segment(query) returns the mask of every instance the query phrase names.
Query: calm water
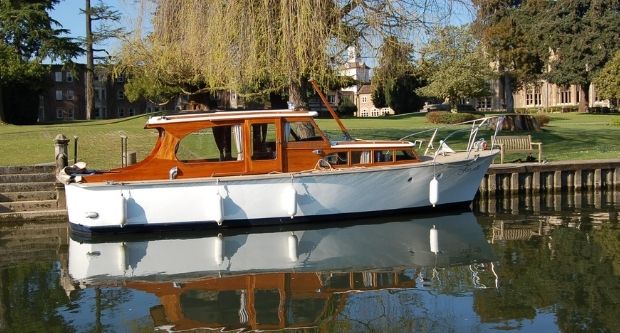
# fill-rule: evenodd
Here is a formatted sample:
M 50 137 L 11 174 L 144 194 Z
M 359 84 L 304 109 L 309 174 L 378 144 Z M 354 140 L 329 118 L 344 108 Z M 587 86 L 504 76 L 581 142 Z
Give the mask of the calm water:
M 156 234 L 107 239 L 80 239 L 67 234 L 65 222 L 0 227 L 0 332 L 89 332 L 216 331 L 272 330 L 355 332 L 620 332 L 620 192 L 588 193 L 578 195 L 509 198 L 477 202 L 473 212 L 459 212 L 446 215 L 412 215 L 334 224 L 300 225 L 293 229 L 269 228 L 226 231 L 220 234 L 209 232 L 176 233 L 170 237 Z

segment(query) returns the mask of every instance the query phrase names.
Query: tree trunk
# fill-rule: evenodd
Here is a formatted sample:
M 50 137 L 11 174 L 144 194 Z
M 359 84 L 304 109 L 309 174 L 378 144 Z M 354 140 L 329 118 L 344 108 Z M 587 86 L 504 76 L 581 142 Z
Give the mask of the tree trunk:
M 94 107 L 94 66 L 93 43 L 90 0 L 85 0 L 85 9 L 84 9 L 86 20 L 86 56 L 87 60 L 86 69 L 86 87 L 85 96 L 86 102 L 85 117 L 88 121 L 92 118 Z
M 289 102 L 293 104 L 295 108 L 296 107 L 301 107 L 308 108 L 308 102 L 305 96 L 305 92 L 307 87 L 307 83 L 305 84 L 302 82 L 295 82 L 291 80 L 289 84 Z
M 579 89 L 578 93 L 579 95 L 579 112 L 587 112 L 589 108 L 589 84 L 578 85 Z
M 4 110 L 4 102 L 2 92 L 2 88 L 0 85 L 0 123 L 5 123 L 6 121 Z
M 509 75 L 510 74 L 504 73 L 503 77 L 504 81 L 503 89 L 505 105 L 506 112 L 510 113 L 514 112 L 513 85 L 513 78 Z

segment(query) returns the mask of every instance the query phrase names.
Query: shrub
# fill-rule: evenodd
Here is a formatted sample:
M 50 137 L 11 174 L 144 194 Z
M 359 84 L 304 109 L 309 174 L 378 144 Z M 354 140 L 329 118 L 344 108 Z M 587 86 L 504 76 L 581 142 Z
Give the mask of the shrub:
M 480 114 L 466 113 L 455 113 L 444 111 L 432 111 L 427 113 L 426 117 L 429 122 L 435 124 L 454 124 L 477 119 L 482 117 Z
M 540 127 L 543 127 L 547 125 L 551 120 L 552 119 L 548 116 L 543 114 L 538 114 L 536 115 L 532 115 L 532 116 L 537 122 Z
M 337 111 L 339 114 L 344 116 L 353 115 L 357 109 L 356 105 L 351 101 L 347 98 L 342 98 L 337 108 Z

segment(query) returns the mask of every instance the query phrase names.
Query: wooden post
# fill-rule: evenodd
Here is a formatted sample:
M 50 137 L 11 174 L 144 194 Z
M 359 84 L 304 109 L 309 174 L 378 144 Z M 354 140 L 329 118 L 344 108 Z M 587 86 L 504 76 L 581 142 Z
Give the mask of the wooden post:
M 488 189 L 488 175 L 486 175 L 482 178 L 480 186 L 480 193 L 482 197 L 485 197 L 487 195 Z
M 594 170 L 594 180 L 593 185 L 594 189 L 599 189 L 601 188 L 602 178 L 602 170 L 599 168 L 598 168 Z
M 524 188 L 526 193 L 528 193 L 531 191 L 532 187 L 532 174 L 526 173 L 524 179 Z
M 488 177 L 488 185 L 489 195 L 490 197 L 494 197 L 496 193 L 497 189 L 497 184 L 496 179 L 497 175 L 495 174 L 489 174 Z
M 582 176 L 582 170 L 578 169 L 579 170 L 575 170 L 574 175 L 574 187 L 576 191 L 581 191 L 583 185 Z
M 534 193 L 540 193 L 540 172 L 536 171 L 537 172 L 533 172 L 532 177 L 532 188 Z
M 514 195 L 515 194 L 519 192 L 519 173 L 515 172 L 511 174 L 511 181 L 510 185 L 511 191 Z
M 554 182 L 554 188 L 558 193 L 561 191 L 562 187 L 562 171 L 560 170 L 556 170 L 554 173 L 554 179 L 553 184 Z
M 613 184 L 612 188 L 618 191 L 619 189 L 620 191 L 620 167 L 618 167 L 614 169 Z

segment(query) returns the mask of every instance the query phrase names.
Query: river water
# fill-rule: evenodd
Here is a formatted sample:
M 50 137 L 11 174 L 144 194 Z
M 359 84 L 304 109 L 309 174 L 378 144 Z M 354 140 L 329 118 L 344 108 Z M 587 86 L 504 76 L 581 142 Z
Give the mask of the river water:
M 620 332 L 620 192 L 586 192 L 538 197 L 511 197 L 477 201 L 472 211 L 394 216 L 385 218 L 282 227 L 227 230 L 220 233 L 196 231 L 165 235 L 160 233 L 88 239 L 69 235 L 65 222 L 6 225 L 0 228 L 0 332 L 128 332 L 286 330 L 317 332 Z

